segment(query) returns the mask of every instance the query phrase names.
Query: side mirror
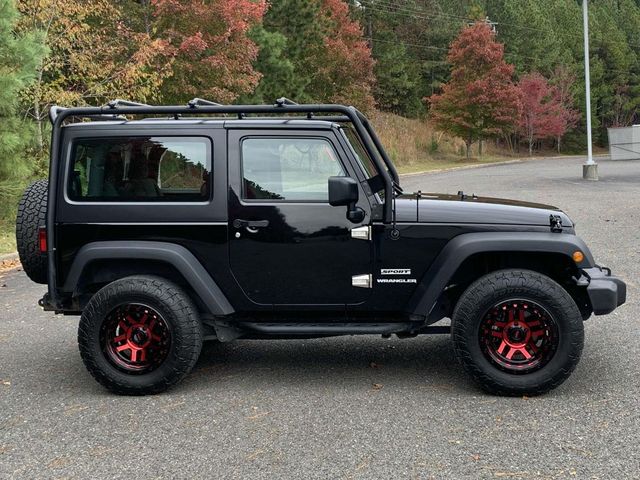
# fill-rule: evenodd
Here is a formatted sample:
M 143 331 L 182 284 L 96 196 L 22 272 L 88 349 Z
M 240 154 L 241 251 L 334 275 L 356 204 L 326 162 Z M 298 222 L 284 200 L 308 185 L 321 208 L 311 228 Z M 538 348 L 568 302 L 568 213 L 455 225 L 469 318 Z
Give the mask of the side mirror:
M 329 202 L 331 206 L 346 206 L 357 202 L 359 198 L 358 186 L 356 181 L 350 177 L 340 176 L 334 176 L 328 178 Z
M 363 221 L 365 217 L 365 212 L 361 208 L 356 206 L 359 196 L 358 185 L 356 181 L 350 177 L 338 176 L 329 177 L 328 183 L 329 197 L 329 202 L 331 206 L 347 206 L 347 218 L 353 223 L 359 223 Z

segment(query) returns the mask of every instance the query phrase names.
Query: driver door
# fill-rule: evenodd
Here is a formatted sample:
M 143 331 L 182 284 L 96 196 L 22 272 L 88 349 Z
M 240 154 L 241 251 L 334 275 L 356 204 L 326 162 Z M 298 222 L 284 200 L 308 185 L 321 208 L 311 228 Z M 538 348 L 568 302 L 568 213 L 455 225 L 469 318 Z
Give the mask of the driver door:
M 232 273 L 243 292 L 253 303 L 278 307 L 311 305 L 333 308 L 362 303 L 371 295 L 371 288 L 357 281 L 372 272 L 372 241 L 353 238 L 351 230 L 369 225 L 372 212 L 365 195 L 361 192 L 358 204 L 366 213 L 365 220 L 357 225 L 346 219 L 346 207 L 332 207 L 328 202 L 328 179 L 332 176 L 354 176 L 352 168 L 333 131 L 259 130 L 230 129 L 228 133 L 229 155 L 229 254 Z

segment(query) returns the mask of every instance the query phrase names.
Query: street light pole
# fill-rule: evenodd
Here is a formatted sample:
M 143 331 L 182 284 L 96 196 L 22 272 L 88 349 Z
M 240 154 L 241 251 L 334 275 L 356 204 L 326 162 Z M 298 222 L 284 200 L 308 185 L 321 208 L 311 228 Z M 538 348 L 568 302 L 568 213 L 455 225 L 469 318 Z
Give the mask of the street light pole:
M 583 179 L 587 180 L 598 181 L 598 164 L 593 160 L 592 137 L 591 112 L 590 72 L 589 45 L 589 27 L 588 4 L 588 0 L 583 0 L 583 20 L 584 42 L 585 83 L 586 89 L 586 106 L 588 153 L 587 161 L 583 166 Z

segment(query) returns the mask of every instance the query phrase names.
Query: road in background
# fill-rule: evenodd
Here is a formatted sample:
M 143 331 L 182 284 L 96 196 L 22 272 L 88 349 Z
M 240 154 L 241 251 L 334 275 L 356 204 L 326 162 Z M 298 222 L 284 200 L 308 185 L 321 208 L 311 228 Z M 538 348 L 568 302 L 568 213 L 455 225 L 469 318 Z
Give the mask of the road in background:
M 639 436 L 640 426 L 640 335 L 637 284 L 640 274 L 640 162 L 600 162 L 600 182 L 592 183 L 581 180 L 582 159 L 546 160 L 402 178 L 405 191 L 477 193 L 561 205 L 577 223 L 577 229 L 601 263 L 629 282 L 628 304 L 608 317 L 594 317 L 586 322 L 586 342 L 582 361 L 570 379 L 554 392 L 538 398 L 497 398 L 480 393 L 454 361 L 449 336 L 420 337 L 408 340 L 356 337 L 295 341 L 247 341 L 207 345 L 195 370 L 182 384 L 165 394 L 149 397 L 119 397 L 109 394 L 92 379 L 81 364 L 76 344 L 77 319 L 41 312 L 36 303 L 45 289 L 28 281 L 22 272 L 5 273 L 0 280 L 0 478 L 229 478 L 248 479 L 301 478 L 507 478 L 640 478 Z

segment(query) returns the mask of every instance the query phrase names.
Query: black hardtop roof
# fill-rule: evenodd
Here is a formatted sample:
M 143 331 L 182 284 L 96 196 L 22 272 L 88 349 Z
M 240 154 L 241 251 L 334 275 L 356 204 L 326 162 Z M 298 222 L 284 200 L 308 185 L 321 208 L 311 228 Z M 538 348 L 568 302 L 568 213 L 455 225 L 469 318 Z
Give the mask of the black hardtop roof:
M 65 124 L 64 128 L 98 129 L 127 126 L 161 127 L 166 126 L 207 126 L 215 128 L 233 128 L 237 127 L 250 128 L 260 128 L 269 127 L 280 128 L 287 127 L 328 130 L 339 126 L 334 117 L 324 121 L 321 116 L 310 119 L 295 117 L 246 117 L 242 119 L 220 117 L 216 118 L 210 117 L 173 117 L 165 118 L 153 117 L 134 120 L 128 120 L 123 118 L 115 117 L 111 119 L 96 119 L 89 122 L 82 121 Z

